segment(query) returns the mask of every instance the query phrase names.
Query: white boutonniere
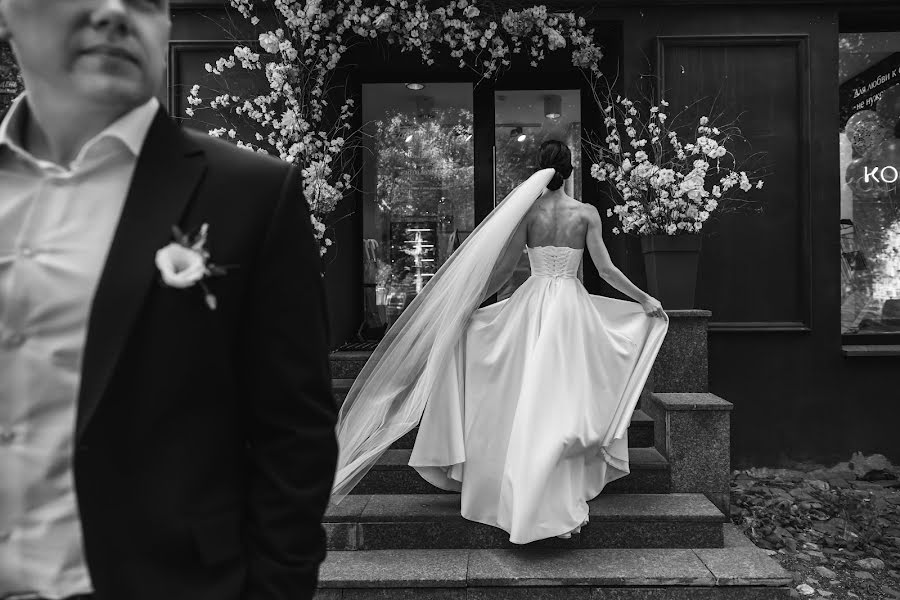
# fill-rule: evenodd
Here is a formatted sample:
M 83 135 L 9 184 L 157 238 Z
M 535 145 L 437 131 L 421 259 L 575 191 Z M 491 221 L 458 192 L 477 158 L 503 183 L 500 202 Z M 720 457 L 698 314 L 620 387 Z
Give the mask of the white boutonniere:
M 208 224 L 204 223 L 201 227 L 198 234 L 192 239 L 186 235 L 176 226 L 172 228 L 175 241 L 157 251 L 155 261 L 160 272 L 163 283 L 174 288 L 187 288 L 197 284 L 201 287 L 204 293 L 206 303 L 211 310 L 215 310 L 217 306 L 216 297 L 212 294 L 207 285 L 205 279 L 214 276 L 219 276 L 226 273 L 227 267 L 216 265 L 210 261 L 210 254 L 206 248 L 208 229 Z

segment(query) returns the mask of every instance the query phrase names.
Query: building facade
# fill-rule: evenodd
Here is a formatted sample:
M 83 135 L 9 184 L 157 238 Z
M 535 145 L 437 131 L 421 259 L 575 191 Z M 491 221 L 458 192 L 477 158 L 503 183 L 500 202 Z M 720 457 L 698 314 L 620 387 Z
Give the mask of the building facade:
M 742 131 L 754 149 L 765 153 L 768 165 L 762 213 L 724 216 L 704 235 L 696 307 L 710 310 L 709 351 L 710 390 L 733 403 L 732 434 L 733 465 L 775 464 L 784 459 L 846 460 L 852 451 L 880 452 L 900 461 L 900 231 L 900 198 L 886 169 L 877 189 L 860 185 L 854 174 L 873 168 L 846 124 L 857 112 L 875 109 L 882 94 L 900 82 L 900 9 L 895 0 L 843 2 L 831 1 L 600 0 L 558 3 L 558 7 L 584 15 L 604 50 L 603 73 L 617 74 L 613 90 L 631 91 L 645 74 L 656 78 L 672 106 L 688 105 L 697 96 L 718 96 L 721 107 L 740 114 Z M 353 52 L 346 90 L 361 101 L 358 120 L 369 140 L 359 158 L 356 193 L 347 196 L 332 220 L 335 243 L 326 256 L 333 348 L 377 339 L 448 255 L 515 184 L 534 170 L 534 148 L 547 137 L 564 139 L 577 151 L 584 136 L 601 129 L 603 119 L 584 78 L 564 56 L 551 56 L 537 69 L 516 67 L 497 81 L 477 81 L 446 60 L 425 68 L 415 57 L 364 47 Z M 173 114 L 184 115 L 186 90 L 204 76 L 204 64 L 229 53 L 234 44 L 224 34 L 225 2 L 172 0 L 173 28 L 167 101 Z M 613 235 L 614 220 L 605 216 L 611 201 L 603 187 L 589 176 L 590 161 L 576 152 L 576 169 L 569 192 L 598 206 L 606 219 L 607 242 L 615 262 L 639 285 L 646 283 L 639 240 Z M 590 292 L 615 295 L 586 261 L 583 279 Z M 412 168 L 401 144 L 413 149 L 417 162 Z M 877 133 L 889 141 L 900 132 Z

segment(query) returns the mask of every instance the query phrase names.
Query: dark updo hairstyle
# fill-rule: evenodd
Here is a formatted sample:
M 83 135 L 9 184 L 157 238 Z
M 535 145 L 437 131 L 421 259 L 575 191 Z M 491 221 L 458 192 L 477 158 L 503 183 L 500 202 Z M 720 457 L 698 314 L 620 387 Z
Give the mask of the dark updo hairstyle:
M 558 190 L 563 184 L 564 180 L 568 178 L 572 173 L 573 167 L 571 160 L 571 153 L 567 145 L 557 140 L 546 140 L 541 145 L 539 151 L 539 169 L 553 168 L 557 171 L 546 187 L 550 190 Z

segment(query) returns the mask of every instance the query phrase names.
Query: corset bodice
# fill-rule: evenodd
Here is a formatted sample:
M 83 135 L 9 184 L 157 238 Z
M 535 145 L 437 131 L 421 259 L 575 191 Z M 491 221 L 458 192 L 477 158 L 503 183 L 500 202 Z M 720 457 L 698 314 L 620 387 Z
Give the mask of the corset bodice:
M 583 249 L 557 246 L 540 246 L 538 247 L 527 247 L 532 276 L 543 277 L 577 278 L 578 269 L 583 255 Z

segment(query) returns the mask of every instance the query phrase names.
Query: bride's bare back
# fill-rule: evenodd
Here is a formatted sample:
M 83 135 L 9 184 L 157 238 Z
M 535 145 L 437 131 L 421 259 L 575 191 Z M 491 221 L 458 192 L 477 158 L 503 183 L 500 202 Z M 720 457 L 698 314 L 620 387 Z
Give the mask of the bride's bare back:
M 535 202 L 525 217 L 527 226 L 527 245 L 531 247 L 544 246 L 564 246 L 579 249 L 584 249 L 589 223 L 584 204 L 566 195 L 561 192 L 547 192 Z
M 547 191 L 534 202 L 511 238 L 488 283 L 486 297 L 495 293 L 510 277 L 522 254 L 525 245 L 532 247 L 549 246 L 561 246 L 587 250 L 600 276 L 616 289 L 641 303 L 649 316 L 665 317 L 660 303 L 633 284 L 612 262 L 602 237 L 602 222 L 598 211 L 594 206 L 580 202 L 559 191 Z

